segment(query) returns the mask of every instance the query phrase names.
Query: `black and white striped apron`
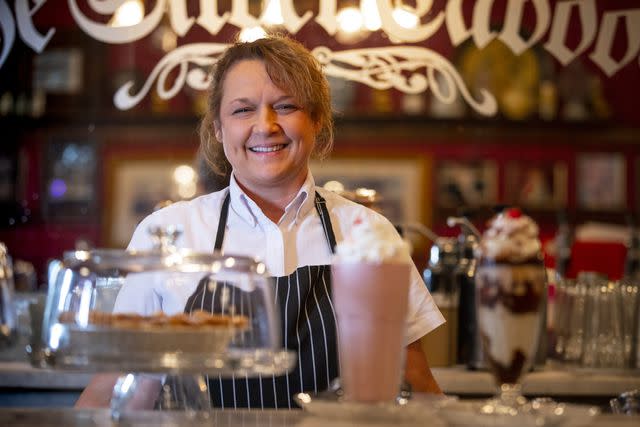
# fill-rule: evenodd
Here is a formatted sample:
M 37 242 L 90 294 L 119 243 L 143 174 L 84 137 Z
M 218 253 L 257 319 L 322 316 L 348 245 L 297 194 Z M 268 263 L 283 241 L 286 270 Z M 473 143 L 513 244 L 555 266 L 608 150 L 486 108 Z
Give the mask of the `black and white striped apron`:
M 211 405 L 220 408 L 289 408 L 296 407 L 292 399 L 293 394 L 301 392 L 317 393 L 327 389 L 330 381 L 338 376 L 338 369 L 335 313 L 331 299 L 331 277 L 329 265 L 302 266 L 290 275 L 274 278 L 275 288 L 274 293 L 280 312 L 284 347 L 296 351 L 298 355 L 298 364 L 290 374 L 283 376 L 261 376 L 257 378 L 233 377 L 229 379 L 208 377 Z M 193 294 L 189 297 L 185 306 L 185 312 L 188 313 L 196 309 L 209 309 L 214 313 L 217 303 L 215 293 L 207 284 L 208 280 L 202 280 Z M 315 206 L 323 227 L 327 241 L 333 254 L 335 247 L 335 237 L 324 198 L 315 193 Z M 229 207 L 230 197 L 228 193 L 222 207 L 214 249 L 221 250 L 224 237 Z

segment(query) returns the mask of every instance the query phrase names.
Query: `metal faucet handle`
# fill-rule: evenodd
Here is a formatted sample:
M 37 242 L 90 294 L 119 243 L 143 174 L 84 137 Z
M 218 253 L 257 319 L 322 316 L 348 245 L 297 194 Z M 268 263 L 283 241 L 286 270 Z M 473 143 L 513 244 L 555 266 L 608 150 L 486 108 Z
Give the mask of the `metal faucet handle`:
M 481 235 L 478 229 L 465 217 L 459 217 L 449 216 L 447 219 L 447 225 L 450 227 L 460 226 L 466 229 L 479 240 L 481 239 Z
M 409 222 L 400 224 L 400 227 L 404 230 L 411 232 L 417 233 L 430 240 L 436 242 L 440 237 L 430 229 L 424 225 L 418 222 Z

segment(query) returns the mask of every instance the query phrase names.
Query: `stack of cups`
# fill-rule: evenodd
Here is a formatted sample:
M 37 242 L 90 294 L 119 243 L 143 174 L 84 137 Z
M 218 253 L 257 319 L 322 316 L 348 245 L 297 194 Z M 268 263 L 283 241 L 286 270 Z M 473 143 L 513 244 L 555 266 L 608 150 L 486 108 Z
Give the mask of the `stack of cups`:
M 619 281 L 619 286 L 622 303 L 622 315 L 624 339 L 624 351 L 625 365 L 632 368 L 640 368 L 640 278 L 625 278 Z
M 556 305 L 556 342 L 552 357 L 566 364 L 589 368 L 623 369 L 636 367 L 638 363 L 638 313 L 640 306 L 640 296 L 638 283 L 628 279 L 612 281 L 595 272 L 580 272 L 576 280 L 564 279 L 558 283 Z
M 585 329 L 585 334 L 582 358 L 582 366 L 589 368 L 617 368 L 621 369 L 625 367 L 624 354 L 622 310 L 622 302 L 619 284 L 591 273 L 583 273 L 578 277 L 579 282 L 586 282 Z

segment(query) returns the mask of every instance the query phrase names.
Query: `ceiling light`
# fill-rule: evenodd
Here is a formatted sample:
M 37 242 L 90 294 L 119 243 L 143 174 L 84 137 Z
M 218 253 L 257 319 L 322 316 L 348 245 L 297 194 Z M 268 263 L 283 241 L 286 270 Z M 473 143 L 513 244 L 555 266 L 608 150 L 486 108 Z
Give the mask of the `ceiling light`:
M 125 27 L 137 25 L 143 20 L 145 12 L 144 5 L 142 0 L 127 0 L 117 8 L 109 24 L 111 27 Z
M 261 38 L 265 38 L 267 35 L 266 31 L 262 27 L 259 26 L 255 27 L 246 28 L 242 29 L 240 33 L 239 38 L 241 42 L 252 42 Z
M 362 14 L 358 8 L 352 7 L 347 7 L 340 10 L 337 15 L 337 20 L 340 30 L 346 33 L 354 33 L 360 31 L 363 27 L 363 18 Z
M 418 16 L 405 8 L 401 7 L 398 7 L 393 10 L 392 15 L 395 21 L 402 27 L 408 29 L 416 28 L 418 24 L 419 20 Z
M 284 22 L 284 18 L 283 18 L 279 0 L 267 0 L 267 4 L 265 8 L 262 16 L 261 21 L 268 25 L 282 25 Z
M 376 2 L 376 0 L 362 0 L 360 9 L 364 20 L 364 25 L 368 31 L 378 31 L 381 27 L 381 20 Z

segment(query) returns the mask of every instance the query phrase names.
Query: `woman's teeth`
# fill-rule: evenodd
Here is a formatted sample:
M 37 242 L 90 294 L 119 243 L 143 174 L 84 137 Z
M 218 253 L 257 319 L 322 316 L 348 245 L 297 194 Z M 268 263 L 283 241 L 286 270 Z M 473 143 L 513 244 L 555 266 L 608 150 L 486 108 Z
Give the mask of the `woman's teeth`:
M 285 148 L 284 144 L 281 145 L 277 145 L 268 147 L 257 146 L 259 147 L 251 147 L 249 151 L 262 153 L 273 152 L 278 151 Z

